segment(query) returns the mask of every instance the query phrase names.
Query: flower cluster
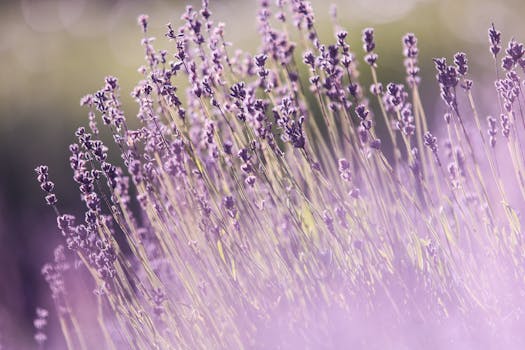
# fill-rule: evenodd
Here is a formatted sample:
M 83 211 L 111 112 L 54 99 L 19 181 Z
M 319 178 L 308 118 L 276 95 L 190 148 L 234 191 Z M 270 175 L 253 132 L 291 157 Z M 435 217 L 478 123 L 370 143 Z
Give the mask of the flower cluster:
M 41 348 L 47 339 L 47 337 L 45 333 L 44 334 L 44 329 L 47 325 L 48 311 L 45 309 L 38 307 L 36 310 L 36 317 L 33 322 L 36 332 L 34 336 L 34 338 L 37 343 Z
M 42 190 L 46 193 L 45 200 L 47 204 L 51 206 L 55 206 L 58 201 L 56 196 L 54 193 L 55 184 L 51 181 L 49 181 L 49 175 L 47 166 L 41 165 L 36 168 L 35 171 L 37 175 L 37 180 L 39 183 Z
M 85 211 L 81 216 L 63 213 L 57 206 L 54 183 L 50 182 L 46 165 L 36 168 L 37 178 L 49 204 L 54 207 L 64 244 L 42 271 L 51 288 L 69 348 L 189 348 L 338 348 L 355 343 L 383 348 L 399 341 L 427 347 L 414 332 L 428 334 L 438 347 L 462 341 L 471 348 L 496 337 L 507 348 L 524 344 L 510 333 L 523 325 L 523 311 L 515 306 L 525 296 L 525 244 L 520 213 L 525 198 L 523 140 L 525 126 L 522 108 L 523 45 L 512 39 L 499 65 L 501 34 L 492 26 L 489 30 L 492 57 L 497 63 L 495 99 L 499 101 L 499 119 L 489 116 L 484 126 L 475 105 L 466 53 L 458 52 L 449 66 L 445 57 L 434 59 L 446 122 L 427 116 L 418 91 L 421 83 L 416 35 L 409 33 L 402 38 L 406 83 L 380 82 L 374 29 L 368 27 L 362 33 L 365 68 L 371 71 L 372 83 L 360 82 L 357 57 L 347 42 L 348 32 L 338 29 L 330 43 L 320 42 L 311 5 L 303 0 L 278 1 L 274 7 L 262 0 L 257 14 L 261 45 L 257 53 L 229 52 L 223 25 L 214 23 L 208 0 L 199 11 L 188 5 L 179 28 L 168 23 L 165 35 L 172 50 L 157 50 L 149 33 L 148 16 L 139 16 L 138 23 L 144 35 L 145 64 L 137 70 L 143 77 L 131 93 L 138 106 L 138 128 L 132 128 L 122 109 L 118 79 L 108 76 L 102 89 L 81 99 L 88 110 L 89 128 L 78 128 L 69 160 Z M 98 307 L 94 327 L 102 335 L 96 340 L 86 339 L 70 304 L 65 271 L 83 268 L 92 278 Z M 98 129 L 100 120 L 111 133 L 121 161 L 113 161 Z M 291 29 L 305 36 L 299 45 L 292 41 Z M 369 329 L 381 327 L 383 333 L 377 337 Z M 500 130 L 505 138 L 495 143 Z M 430 119 L 439 127 L 431 131 Z

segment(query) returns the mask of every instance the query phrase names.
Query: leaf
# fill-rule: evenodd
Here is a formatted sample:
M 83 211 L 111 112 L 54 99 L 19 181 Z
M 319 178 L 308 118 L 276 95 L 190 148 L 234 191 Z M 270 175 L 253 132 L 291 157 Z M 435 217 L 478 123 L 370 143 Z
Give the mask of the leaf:
M 226 261 L 224 252 L 221 240 L 219 239 L 217 242 L 217 246 L 219 253 L 220 256 L 223 262 L 226 264 Z

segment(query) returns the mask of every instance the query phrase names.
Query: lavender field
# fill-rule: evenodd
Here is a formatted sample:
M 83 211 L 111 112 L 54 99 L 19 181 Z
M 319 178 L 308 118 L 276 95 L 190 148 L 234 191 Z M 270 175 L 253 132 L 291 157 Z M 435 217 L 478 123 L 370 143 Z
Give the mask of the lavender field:
M 0 189 L 0 349 L 525 349 L 525 244 L 523 212 L 525 208 L 525 49 L 519 15 L 521 2 L 403 0 L 393 5 L 389 1 L 312 2 L 301 0 L 207 1 L 186 3 L 92 2 L 78 1 L 21 2 L 4 4 L 6 34 L 0 43 L 3 83 L 0 87 L 2 162 Z

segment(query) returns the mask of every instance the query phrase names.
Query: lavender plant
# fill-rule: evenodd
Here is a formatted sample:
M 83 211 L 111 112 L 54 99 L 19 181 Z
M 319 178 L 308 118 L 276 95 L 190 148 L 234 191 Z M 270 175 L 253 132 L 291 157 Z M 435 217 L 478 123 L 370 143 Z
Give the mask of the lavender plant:
M 68 349 L 106 348 L 111 349 L 259 349 L 379 347 L 473 348 L 503 344 L 509 348 L 523 346 L 523 316 L 525 251 L 521 212 L 525 198 L 523 138 L 525 126 L 521 70 L 525 67 L 524 46 L 513 39 L 502 53 L 500 33 L 492 26 L 489 30 L 490 49 L 495 65 L 494 105 L 500 116 L 483 119 L 475 106 L 466 53 L 457 53 L 450 65 L 445 58 L 434 59 L 443 107 L 444 121 L 439 120 L 432 131 L 421 99 L 417 39 L 413 33 L 402 37 L 406 82 L 379 82 L 381 59 L 375 51 L 375 31 L 369 27 L 362 32 L 365 68 L 371 72 L 373 83 L 368 87 L 359 82 L 358 61 L 335 17 L 333 42 L 321 43 L 310 4 L 302 0 L 261 1 L 257 16 L 261 45 L 255 54 L 230 50 L 224 36 L 224 23 L 213 23 L 208 1 L 204 0 L 200 11 L 187 6 L 179 29 L 168 23 L 166 35 L 172 50 L 157 50 L 148 32 L 148 16 L 139 17 L 146 63 L 139 70 L 143 77 L 131 93 L 138 105 L 139 128 L 132 129 L 123 112 L 118 79 L 108 76 L 102 89 L 84 97 L 80 103 L 89 109 L 89 128 L 80 127 L 75 134 L 78 141 L 70 146 L 70 164 L 86 210 L 83 217 L 66 214 L 59 204 L 48 168 L 40 165 L 36 170 L 46 201 L 57 213 L 57 223 L 64 240 L 42 272 L 49 285 Z M 67 282 L 73 271 L 88 271 L 96 293 L 85 304 L 94 306 L 89 318 L 83 315 Z M 109 162 L 108 148 L 99 136 L 100 120 L 111 132 L 122 163 Z M 44 341 L 43 322 L 35 321 L 39 343 Z M 382 135 L 375 129 L 379 124 L 386 130 Z

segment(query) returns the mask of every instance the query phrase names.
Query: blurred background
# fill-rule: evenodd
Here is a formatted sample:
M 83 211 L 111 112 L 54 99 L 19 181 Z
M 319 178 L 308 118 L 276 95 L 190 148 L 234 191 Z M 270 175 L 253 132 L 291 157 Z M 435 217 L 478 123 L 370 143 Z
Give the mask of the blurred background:
M 139 77 L 137 69 L 142 63 L 141 32 L 135 21 L 140 13 L 150 14 L 151 35 L 157 36 L 156 48 L 172 48 L 163 35 L 166 22 L 177 23 L 186 4 L 199 5 L 199 1 L 148 1 L 40 0 L 7 1 L 0 1 L 0 342 L 17 349 L 35 349 L 32 323 L 37 305 L 54 310 L 48 294 L 48 288 L 40 274 L 41 265 L 52 258 L 52 250 L 59 241 L 54 214 L 44 203 L 42 194 L 36 182 L 33 169 L 40 164 L 49 164 L 51 177 L 56 183 L 61 207 L 72 213 L 79 209 L 80 201 L 69 169 L 67 145 L 74 141 L 73 133 L 77 126 L 86 125 L 87 111 L 79 107 L 79 98 L 100 88 L 106 75 L 114 75 L 120 79 L 124 104 L 128 119 L 133 119 L 137 110 L 129 94 Z M 493 21 L 507 39 L 514 35 L 519 41 L 525 37 L 522 31 L 524 0 L 489 1 L 478 0 L 340 0 L 332 2 L 337 4 L 340 22 L 348 30 L 354 53 L 361 57 L 360 33 L 364 27 L 375 26 L 379 61 L 379 74 L 382 81 L 405 81 L 400 42 L 402 35 L 410 31 L 418 35 L 423 83 L 422 88 L 425 104 L 438 123 L 443 110 L 434 79 L 433 57 L 451 57 L 457 50 L 469 54 L 471 69 L 479 84 L 491 84 L 494 70 L 487 46 L 487 29 Z M 215 22 L 226 22 L 226 37 L 236 47 L 255 53 L 258 46 L 256 22 L 257 0 L 210 0 Z M 329 19 L 329 0 L 315 0 L 316 25 L 323 39 L 333 41 L 333 28 Z M 478 96 L 489 112 L 494 101 Z M 60 349 L 61 339 L 49 339 Z M 364 72 L 363 81 L 369 79 Z

